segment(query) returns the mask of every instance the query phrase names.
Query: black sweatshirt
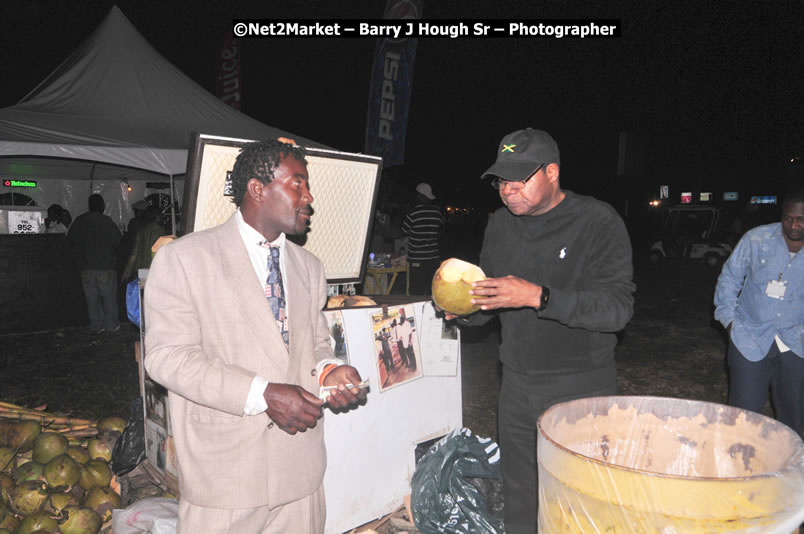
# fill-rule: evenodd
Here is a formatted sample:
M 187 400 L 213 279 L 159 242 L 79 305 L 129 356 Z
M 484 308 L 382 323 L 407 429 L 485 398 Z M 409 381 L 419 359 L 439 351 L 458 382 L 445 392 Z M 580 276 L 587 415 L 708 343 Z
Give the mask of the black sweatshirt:
M 546 379 L 551 375 L 594 372 L 598 369 L 613 368 L 617 331 L 623 329 L 632 316 L 634 289 L 631 245 L 623 221 L 611 206 L 601 201 L 564 190 L 566 197 L 547 213 L 536 216 L 514 216 L 504 207 L 496 211 L 489 220 L 480 257 L 480 266 L 488 277 L 516 276 L 550 288 L 550 301 L 543 313 L 531 308 L 498 310 L 502 325 L 501 361 L 506 367 L 518 373 Z M 490 314 L 480 312 L 471 317 L 467 324 L 478 324 L 487 321 Z

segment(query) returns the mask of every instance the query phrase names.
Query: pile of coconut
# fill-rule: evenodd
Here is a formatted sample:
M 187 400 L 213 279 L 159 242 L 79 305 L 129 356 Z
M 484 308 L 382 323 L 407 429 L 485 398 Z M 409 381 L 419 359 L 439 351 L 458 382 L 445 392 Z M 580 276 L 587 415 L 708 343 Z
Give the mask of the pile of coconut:
M 97 534 L 104 524 L 111 521 L 112 509 L 121 507 L 121 495 L 110 486 L 116 484 L 110 465 L 114 444 L 126 426 L 125 418 L 107 417 L 96 421 L 51 415 L 42 409 L 27 409 L 0 401 L 0 534 Z

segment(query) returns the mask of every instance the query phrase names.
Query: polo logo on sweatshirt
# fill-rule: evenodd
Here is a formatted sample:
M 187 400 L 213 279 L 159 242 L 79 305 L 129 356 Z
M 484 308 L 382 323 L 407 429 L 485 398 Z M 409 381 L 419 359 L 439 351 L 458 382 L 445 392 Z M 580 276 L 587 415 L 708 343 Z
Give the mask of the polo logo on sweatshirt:
M 563 247 L 560 251 L 559 256 L 560 259 L 564 259 L 566 257 L 566 253 L 567 247 Z

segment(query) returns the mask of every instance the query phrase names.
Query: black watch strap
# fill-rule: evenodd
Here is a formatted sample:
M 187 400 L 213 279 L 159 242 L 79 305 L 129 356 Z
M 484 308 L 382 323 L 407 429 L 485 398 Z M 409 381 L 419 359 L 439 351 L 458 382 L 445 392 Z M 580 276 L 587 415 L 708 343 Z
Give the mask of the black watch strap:
M 550 297 L 550 289 L 546 286 L 542 286 L 541 289 L 540 305 L 537 311 L 544 311 L 547 307 L 549 303 Z

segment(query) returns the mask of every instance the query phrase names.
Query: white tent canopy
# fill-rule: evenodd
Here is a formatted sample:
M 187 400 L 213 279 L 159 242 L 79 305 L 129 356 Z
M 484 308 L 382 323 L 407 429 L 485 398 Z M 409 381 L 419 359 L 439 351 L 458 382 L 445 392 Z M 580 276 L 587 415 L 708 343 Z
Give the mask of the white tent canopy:
M 177 175 L 185 172 L 190 133 L 195 132 L 239 138 L 262 139 L 284 136 L 293 138 L 302 145 L 321 146 L 317 143 L 263 124 L 226 105 L 191 80 L 158 53 L 137 31 L 116 5 L 94 33 L 42 82 L 16 105 L 0 109 L 0 156 L 42 156 L 84 160 L 132 167 L 166 175 Z

